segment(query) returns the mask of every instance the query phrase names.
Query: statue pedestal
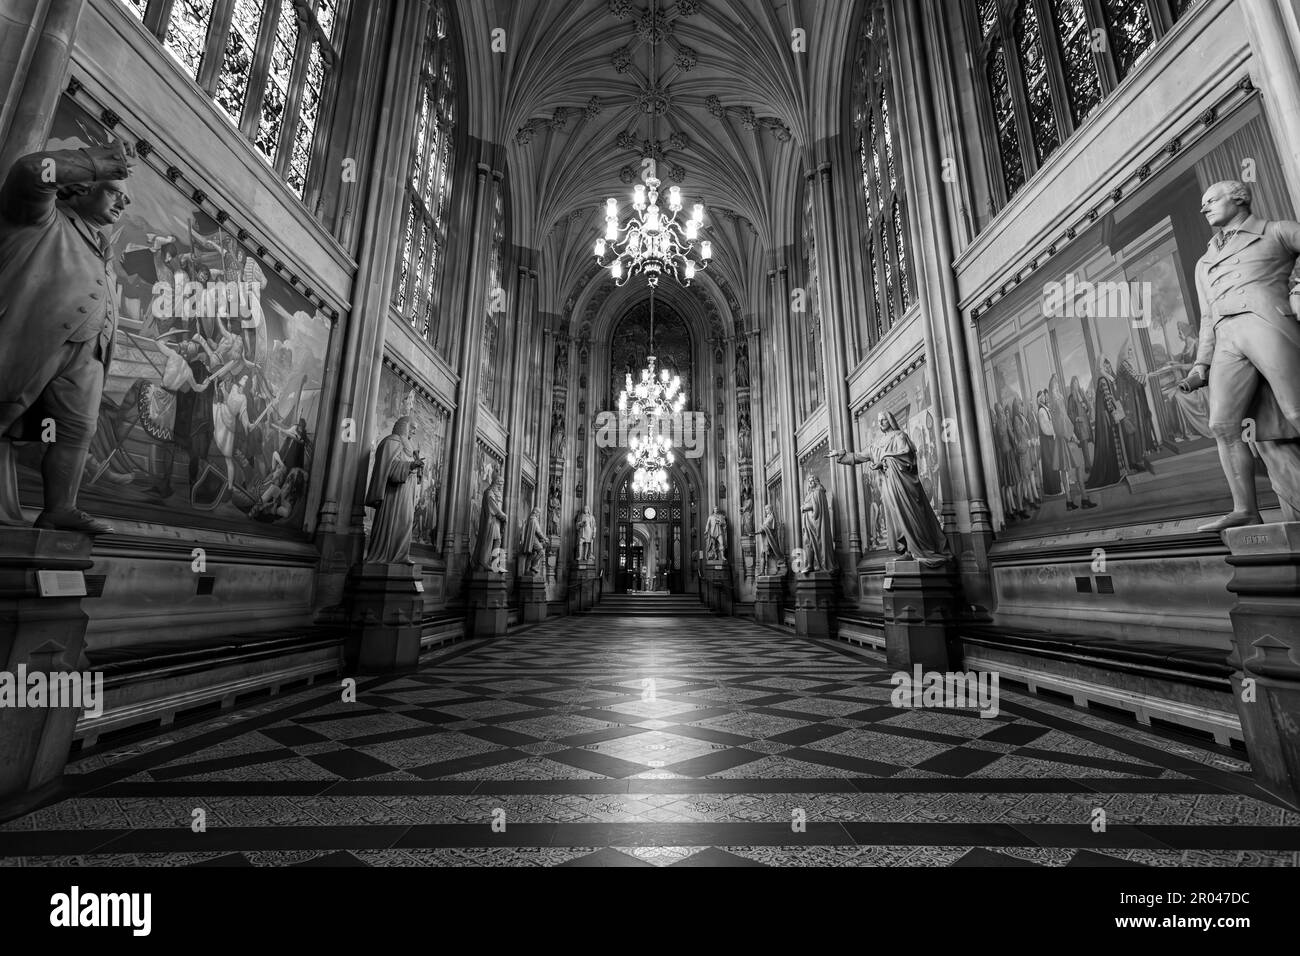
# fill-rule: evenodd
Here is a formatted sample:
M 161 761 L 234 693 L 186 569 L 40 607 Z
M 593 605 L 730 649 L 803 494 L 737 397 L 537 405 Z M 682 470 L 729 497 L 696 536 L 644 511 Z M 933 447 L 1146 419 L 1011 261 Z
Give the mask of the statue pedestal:
M 570 584 L 573 588 L 570 613 L 586 613 L 598 602 L 600 582 L 594 560 L 575 562 L 570 569 Z
M 909 670 L 919 663 L 924 670 L 946 672 L 949 668 L 949 642 L 955 628 L 957 605 L 957 581 L 950 567 L 931 569 L 910 558 L 886 561 L 883 591 L 884 631 L 887 663 L 892 667 Z
M 834 637 L 837 633 L 835 573 L 827 571 L 816 571 L 796 575 L 795 600 L 796 633 L 801 636 L 814 637 Z
M 354 627 L 360 630 L 356 667 L 362 673 L 388 673 L 414 670 L 418 665 L 424 605 L 424 590 L 419 566 L 403 564 L 371 564 L 361 565 L 354 592 Z
M 95 684 L 85 687 L 88 676 L 82 669 L 84 641 L 88 618 L 81 605 L 85 592 L 84 570 L 91 567 L 92 538 L 84 534 L 11 527 L 0 528 L 0 667 L 14 683 L 12 690 L 26 702 L 33 675 L 46 674 L 45 686 L 51 690 L 57 685 L 49 679 L 56 673 L 81 673 L 82 703 L 87 692 L 95 692 Z M 0 718 L 0 817 L 19 813 L 45 798 L 59 786 L 83 706 L 51 707 L 48 695 L 43 706 L 3 706 Z M 18 674 L 25 673 L 26 680 L 19 684 Z M 103 707 L 102 695 L 96 702 Z
M 467 629 L 469 635 L 476 638 L 504 636 L 508 628 L 507 583 L 504 574 L 480 569 L 470 572 L 469 593 L 469 609 Z
M 755 620 L 760 623 L 780 625 L 782 602 L 784 591 L 784 575 L 759 575 L 756 580 Z
M 707 605 L 716 613 L 729 616 L 733 613 L 733 594 L 730 569 L 727 560 L 706 560 L 704 580 L 706 587 Z
M 1237 668 L 1232 678 L 1234 698 L 1254 776 L 1261 786 L 1294 805 L 1300 805 L 1300 522 L 1268 524 L 1229 529 L 1222 535 L 1232 554 L 1226 559 L 1235 571 L 1227 589 L 1237 595 L 1237 602 L 1230 614 L 1234 632 L 1234 648 L 1228 662 Z
M 523 611 L 523 620 L 527 623 L 540 623 L 546 619 L 548 610 L 546 589 L 546 582 L 542 576 L 519 578 L 518 589 Z

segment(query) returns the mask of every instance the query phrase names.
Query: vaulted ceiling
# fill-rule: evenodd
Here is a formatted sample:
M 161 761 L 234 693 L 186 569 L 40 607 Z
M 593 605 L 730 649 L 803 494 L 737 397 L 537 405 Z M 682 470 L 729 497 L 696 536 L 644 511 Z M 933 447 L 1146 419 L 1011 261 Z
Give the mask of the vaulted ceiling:
M 748 312 L 757 304 L 766 251 L 793 241 L 798 175 L 810 162 L 812 145 L 838 130 L 842 84 L 860 9 L 858 0 L 457 0 L 466 59 L 470 133 L 505 146 L 510 176 L 514 242 L 541 251 L 539 308 L 560 311 L 594 280 L 590 247 L 603 228 L 603 202 L 610 195 L 625 201 L 644 157 L 654 157 L 664 185 L 680 185 L 686 200 L 705 202 L 716 256 L 708 284 Z

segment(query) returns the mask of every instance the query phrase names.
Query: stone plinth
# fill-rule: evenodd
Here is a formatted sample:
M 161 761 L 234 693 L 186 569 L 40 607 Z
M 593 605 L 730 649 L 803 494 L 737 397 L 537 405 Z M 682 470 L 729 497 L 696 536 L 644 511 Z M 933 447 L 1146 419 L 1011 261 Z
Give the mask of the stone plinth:
M 837 633 L 837 607 L 835 575 L 827 570 L 796 574 L 795 585 L 795 611 L 796 633 L 801 636 L 823 638 L 834 637 Z
M 1237 595 L 1237 602 L 1230 614 L 1234 631 L 1234 649 L 1228 661 L 1237 668 L 1232 678 L 1234 696 L 1253 773 L 1260 785 L 1293 805 L 1300 805 L 1300 523 L 1292 522 L 1228 529 L 1222 536 L 1232 553 L 1227 560 L 1235 572 L 1227 589 Z
M 518 589 L 522 608 L 523 621 L 527 623 L 540 623 L 546 619 L 548 607 L 547 603 L 546 584 L 544 577 L 539 576 L 519 579 Z
M 729 563 L 725 560 L 706 560 L 704 579 L 706 584 L 707 602 L 710 609 L 719 614 L 729 616 L 733 613 L 734 597 Z
M 502 637 L 508 630 L 507 584 L 505 574 L 476 568 L 470 575 L 468 593 L 469 607 L 467 625 L 468 635 L 472 637 Z
M 780 624 L 784 589 L 784 575 L 759 575 L 756 580 L 755 619 L 758 623 Z
M 355 664 L 360 673 L 388 673 L 414 670 L 418 665 L 424 605 L 424 590 L 419 566 L 403 564 L 365 564 L 360 567 L 354 588 L 353 611 L 353 628 L 359 632 Z
M 886 659 L 891 667 L 909 670 L 918 663 L 926 670 L 947 672 L 950 664 L 949 643 L 955 636 L 957 601 L 957 580 L 951 567 L 928 568 L 914 560 L 897 559 L 886 562 L 882 592 Z
M 84 641 L 88 618 L 81 604 L 85 593 L 84 570 L 91 567 L 92 538 L 82 534 L 0 526 L 0 667 L 15 694 L 21 694 L 28 703 L 27 689 L 39 681 L 51 688 L 50 676 L 59 673 L 84 675 L 77 683 L 97 685 L 83 666 Z M 55 791 L 61 779 L 83 706 L 50 707 L 48 697 L 45 706 L 16 707 L 17 698 L 0 709 L 0 817 L 21 812 Z M 16 682 L 20 673 L 26 676 L 21 686 Z M 97 706 L 105 704 L 99 695 Z
M 600 579 L 594 560 L 575 562 L 570 569 L 570 582 L 574 589 L 574 613 L 584 613 L 591 610 L 599 599 Z

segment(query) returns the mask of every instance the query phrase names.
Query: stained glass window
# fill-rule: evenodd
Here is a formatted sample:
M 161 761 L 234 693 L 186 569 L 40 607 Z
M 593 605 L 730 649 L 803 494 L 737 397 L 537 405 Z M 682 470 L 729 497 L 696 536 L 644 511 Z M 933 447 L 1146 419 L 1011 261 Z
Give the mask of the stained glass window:
M 988 80 L 993 109 L 995 130 L 1007 195 L 1012 196 L 1025 182 L 1024 167 L 1018 137 L 1018 128 L 1003 49 L 998 45 L 993 48 L 988 67 Z
M 990 165 L 1000 168 L 1001 190 L 1009 200 L 1153 47 L 1165 30 L 1194 4 L 1195 0 L 967 0 L 969 35 L 981 82 L 987 94 L 986 134 L 990 139 Z
M 334 68 L 339 59 L 338 38 L 347 0 L 122 0 L 123 4 L 152 30 L 166 49 L 252 143 L 300 198 L 305 197 L 312 177 L 313 156 Z
M 1101 0 L 1117 74 L 1121 80 L 1127 76 L 1132 66 L 1153 44 L 1155 37 L 1148 9 L 1145 2 L 1130 0 Z
M 1015 21 L 1015 36 L 1026 92 L 1029 111 L 1029 128 L 1034 144 L 1037 159 L 1040 164 L 1061 144 L 1054 112 L 1052 94 L 1038 20 L 1032 3 L 1022 3 Z
M 179 0 L 173 5 L 172 13 L 165 37 L 165 46 L 193 78 L 197 79 L 201 68 L 213 7 L 212 0 Z
M 858 42 L 857 73 L 855 87 L 859 158 L 862 172 L 863 245 L 871 303 L 871 314 L 865 318 L 864 340 L 874 344 L 912 304 L 914 284 L 911 272 L 904 174 L 900 165 L 891 75 L 888 67 L 890 55 L 883 3 L 876 1 L 866 10 Z M 994 0 L 986 0 L 982 9 Z
M 1077 127 L 1102 100 L 1101 83 L 1082 0 L 1053 0 L 1050 4 L 1060 47 L 1066 94 L 1073 122 Z
M 427 341 L 436 342 L 440 328 L 441 267 L 444 260 L 453 159 L 453 141 L 456 122 L 454 57 L 445 0 L 437 0 L 430 13 L 420 80 L 421 88 L 406 179 L 407 209 L 404 241 L 392 301 L 397 310 Z

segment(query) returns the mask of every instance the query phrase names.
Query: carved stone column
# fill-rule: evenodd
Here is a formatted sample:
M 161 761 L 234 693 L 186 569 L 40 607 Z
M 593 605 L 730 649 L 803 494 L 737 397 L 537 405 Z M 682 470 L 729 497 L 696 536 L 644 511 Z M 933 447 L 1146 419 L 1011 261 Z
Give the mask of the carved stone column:
M 0 175 L 5 174 L 17 158 L 43 148 L 60 95 L 67 83 L 71 53 L 85 0 L 0 0 L 0 167 Z

